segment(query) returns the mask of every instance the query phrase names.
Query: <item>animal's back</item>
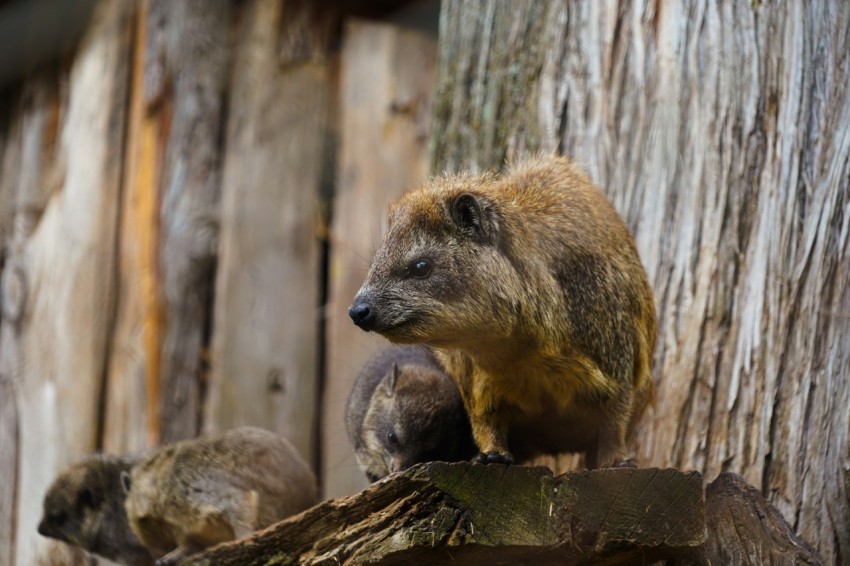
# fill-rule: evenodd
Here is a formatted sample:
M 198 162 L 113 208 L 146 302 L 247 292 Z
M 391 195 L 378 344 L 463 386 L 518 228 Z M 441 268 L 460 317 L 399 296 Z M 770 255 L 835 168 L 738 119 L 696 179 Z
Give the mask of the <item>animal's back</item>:
M 220 434 L 205 436 L 165 446 L 135 468 L 131 476 L 126 508 L 129 520 L 139 538 L 148 546 L 164 553 L 175 549 L 176 556 L 184 556 L 197 545 L 205 546 L 240 537 L 305 509 L 318 501 L 315 479 L 310 469 L 288 441 L 271 432 L 253 427 L 241 427 Z

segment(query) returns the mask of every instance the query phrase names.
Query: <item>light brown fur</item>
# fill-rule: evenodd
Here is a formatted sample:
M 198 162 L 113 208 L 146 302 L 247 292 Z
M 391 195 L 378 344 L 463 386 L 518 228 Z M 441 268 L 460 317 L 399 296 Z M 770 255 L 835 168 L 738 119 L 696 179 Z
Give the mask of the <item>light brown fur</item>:
M 509 448 L 522 460 L 541 453 L 586 452 L 590 467 L 626 459 L 626 437 L 652 395 L 651 359 L 655 341 L 655 312 L 651 290 L 628 229 L 605 197 L 567 158 L 545 157 L 521 164 L 501 177 L 488 174 L 441 177 L 399 199 L 390 211 L 389 229 L 350 313 L 363 328 L 377 331 L 396 343 L 430 343 L 447 373 L 455 379 L 469 414 L 474 436 L 485 461 L 513 461 Z M 424 259 L 430 268 L 418 275 L 416 265 Z
M 138 537 L 157 556 L 163 556 L 156 564 L 172 564 L 192 553 L 217 543 L 246 536 L 252 532 L 308 508 L 317 502 L 317 490 L 314 475 L 292 446 L 284 439 L 268 431 L 252 427 L 241 427 L 221 434 L 202 437 L 165 446 L 135 468 L 125 481 L 128 493 L 125 505 L 130 525 Z

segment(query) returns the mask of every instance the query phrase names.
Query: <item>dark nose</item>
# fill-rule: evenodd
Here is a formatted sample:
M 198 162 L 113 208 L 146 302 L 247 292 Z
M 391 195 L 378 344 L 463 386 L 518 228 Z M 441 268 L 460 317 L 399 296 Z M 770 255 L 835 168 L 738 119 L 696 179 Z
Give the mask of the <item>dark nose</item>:
M 374 326 L 375 318 L 375 309 L 368 301 L 360 299 L 354 302 L 348 312 L 350 317 L 357 326 L 364 330 L 369 330 Z

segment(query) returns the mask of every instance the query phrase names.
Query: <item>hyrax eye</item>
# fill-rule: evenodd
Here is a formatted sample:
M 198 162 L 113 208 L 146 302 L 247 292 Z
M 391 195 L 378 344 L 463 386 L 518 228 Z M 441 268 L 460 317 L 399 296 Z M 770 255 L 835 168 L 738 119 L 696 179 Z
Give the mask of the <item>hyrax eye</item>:
M 390 446 L 397 447 L 399 444 L 399 440 L 395 432 L 391 431 L 387 433 L 387 440 Z
M 50 523 L 54 525 L 59 526 L 63 525 L 67 519 L 68 515 L 63 510 L 58 512 L 54 512 L 48 515 L 48 519 Z
M 406 271 L 409 277 L 424 278 L 428 276 L 431 272 L 432 267 L 430 261 L 424 258 L 419 258 L 410 263 Z

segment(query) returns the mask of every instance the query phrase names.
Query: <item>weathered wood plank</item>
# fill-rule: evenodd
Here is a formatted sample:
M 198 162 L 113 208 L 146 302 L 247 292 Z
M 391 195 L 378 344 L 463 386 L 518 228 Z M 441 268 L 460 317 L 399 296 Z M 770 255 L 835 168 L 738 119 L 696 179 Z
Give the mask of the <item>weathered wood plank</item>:
M 156 446 L 160 443 L 160 361 L 162 326 L 162 310 L 157 265 L 159 226 L 157 219 L 158 184 L 161 174 L 163 123 L 162 108 L 147 104 L 144 78 L 147 64 L 159 69 L 159 60 L 151 64 L 148 47 L 157 37 L 150 38 L 150 2 L 142 1 L 138 6 L 135 22 L 122 200 L 121 205 L 116 317 L 109 356 L 102 447 L 109 453 L 133 452 Z
M 334 564 L 584 564 L 645 563 L 679 557 L 699 547 L 705 539 L 702 478 L 697 472 L 685 473 L 670 469 L 611 469 L 566 474 L 555 478 L 549 469 L 518 466 L 428 463 L 388 477 L 357 495 L 326 502 L 241 541 L 218 546 L 192 559 L 189 564 L 236 563 L 250 565 L 279 563 Z
M 323 407 L 322 469 L 326 496 L 339 496 L 355 493 L 367 485 L 364 475 L 358 468 L 345 430 L 343 416 L 349 391 L 359 371 L 371 355 L 387 342 L 380 337 L 365 334 L 352 324 L 347 314 L 348 306 L 362 282 L 376 245 L 380 240 L 387 204 L 402 192 L 424 181 L 427 170 L 427 151 L 436 49 L 434 37 L 382 23 L 352 20 L 345 27 L 341 61 L 340 102 L 341 133 L 338 181 L 333 209 L 329 278 L 329 297 L 326 311 L 327 369 Z
M 116 262 L 116 241 L 125 118 L 130 2 L 101 2 L 72 66 L 62 98 L 55 165 L 64 171 L 55 187 L 36 178 L 35 193 L 19 193 L 18 219 L 22 222 L 19 283 L 25 291 L 20 294 L 21 318 L 16 322 L 19 339 L 16 352 L 3 351 L 17 361 L 13 376 L 17 396 L 20 434 L 16 556 L 16 564 L 62 563 L 58 558 L 49 555 L 51 545 L 36 533 L 44 491 L 57 472 L 75 457 L 95 449 L 98 442 L 98 415 L 106 367 L 108 339 L 112 324 Z M 43 209 L 28 206 L 37 201 L 34 197 L 45 198 Z M 51 166 L 46 153 L 38 171 Z M 4 277 L 4 290 L 8 293 L 11 280 Z
M 243 28 L 235 55 L 223 170 L 219 259 L 215 291 L 212 367 L 205 426 L 209 431 L 250 424 L 268 428 L 288 437 L 307 460 L 315 463 L 317 418 L 317 353 L 319 282 L 318 202 L 326 116 L 328 111 L 328 66 L 319 47 L 307 57 L 281 65 L 278 38 L 282 30 L 302 20 L 289 10 L 310 9 L 309 3 L 282 3 L 276 0 L 255 0 L 244 5 Z M 309 34 L 310 28 L 297 30 Z
M 556 1 L 503 3 L 460 0 L 443 3 L 434 149 L 434 170 L 500 167 L 504 159 L 538 149 L 572 154 L 605 191 L 628 221 L 656 292 L 660 331 L 656 360 L 657 400 L 637 438 L 636 452 L 641 463 L 699 469 L 711 478 L 723 470 L 735 471 L 762 490 L 803 538 L 814 542 L 828 564 L 850 557 L 850 500 L 844 478 L 850 469 L 850 384 L 850 348 L 846 339 L 850 332 L 850 219 L 850 128 L 850 4 L 845 2 L 715 3 L 701 1 L 586 3 Z
M 201 417 L 201 391 L 205 377 L 205 340 L 211 316 L 215 263 L 217 253 L 223 119 L 229 51 L 229 1 L 196 0 L 176 3 L 169 0 L 154 0 L 151 13 L 164 26 L 165 74 L 158 79 L 173 90 L 161 94 L 162 103 L 171 109 L 169 138 L 163 163 L 159 208 L 161 232 L 159 272 L 162 278 L 164 328 L 162 338 L 161 396 L 162 442 L 171 442 L 197 435 Z
M 0 477 L 7 478 L 0 486 L 0 563 L 13 564 L 15 544 L 15 526 L 19 440 L 18 426 L 17 401 L 14 386 L 14 374 L 15 362 L 7 351 L 16 352 L 16 333 L 10 331 L 5 305 L 7 301 L 4 297 L 0 306 Z M 14 103 L 14 108 L 8 107 L 4 110 L 9 113 L 2 116 L 4 128 L 0 137 L 0 211 L 0 234 L 5 250 L 0 277 L 0 285 L 5 285 L 9 255 L 14 255 L 12 233 L 15 203 L 21 174 L 22 126 L 23 119 L 17 111 L 18 104 Z

